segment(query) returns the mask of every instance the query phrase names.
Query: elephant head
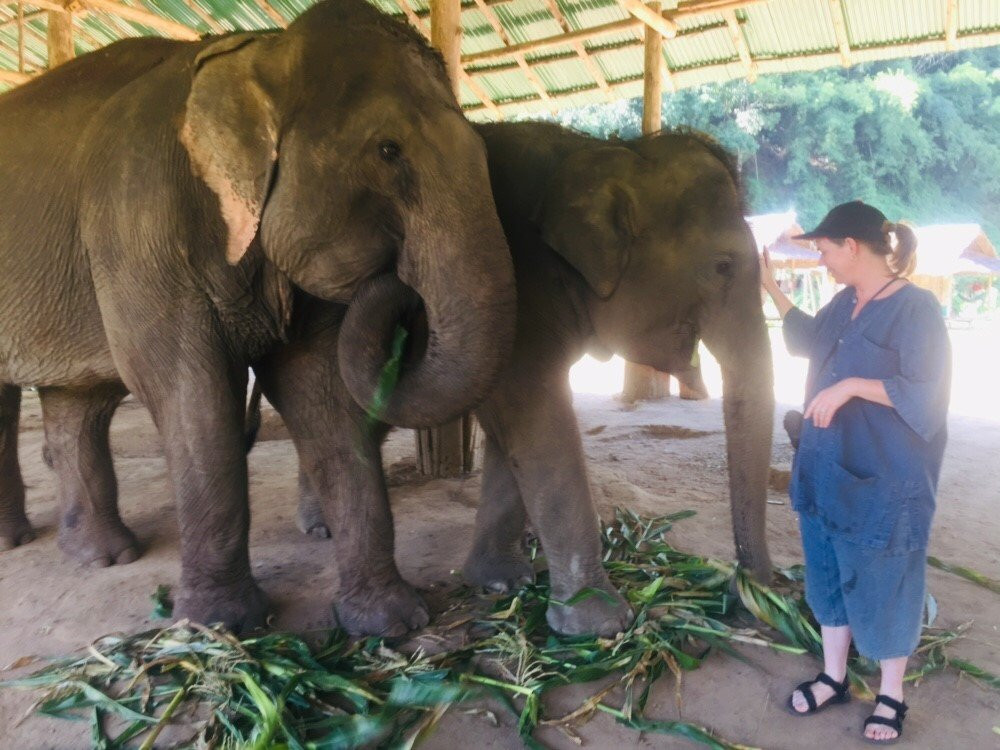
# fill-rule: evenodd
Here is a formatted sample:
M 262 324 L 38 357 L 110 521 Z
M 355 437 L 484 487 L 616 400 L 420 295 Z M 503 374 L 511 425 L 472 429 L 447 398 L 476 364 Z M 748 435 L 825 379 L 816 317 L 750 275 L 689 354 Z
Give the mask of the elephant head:
M 403 372 L 379 415 L 384 421 L 411 427 L 443 422 L 471 406 L 485 394 L 513 338 L 515 292 L 510 257 L 490 192 L 483 142 L 463 116 L 450 89 L 441 59 L 409 28 L 392 21 L 361 0 L 327 0 L 310 8 L 283 32 L 225 36 L 205 45 L 195 59 L 181 137 L 194 171 L 217 196 L 226 260 L 238 265 L 255 240 L 268 260 L 296 286 L 316 297 L 349 305 L 341 335 L 341 368 L 350 391 L 364 405 L 370 402 L 398 322 L 419 322 Z M 390 298 L 407 304 L 384 305 Z
M 632 361 L 683 376 L 689 370 L 700 337 L 722 366 L 729 477 L 734 534 L 739 561 L 764 581 L 771 575 L 764 525 L 774 403 L 772 367 L 769 340 L 761 308 L 756 244 L 744 219 L 738 177 L 727 154 L 707 138 L 692 134 L 664 133 L 628 142 L 613 142 L 574 151 L 554 169 L 537 218 L 538 229 L 547 244 L 580 273 L 588 289 L 584 299 L 599 345 Z

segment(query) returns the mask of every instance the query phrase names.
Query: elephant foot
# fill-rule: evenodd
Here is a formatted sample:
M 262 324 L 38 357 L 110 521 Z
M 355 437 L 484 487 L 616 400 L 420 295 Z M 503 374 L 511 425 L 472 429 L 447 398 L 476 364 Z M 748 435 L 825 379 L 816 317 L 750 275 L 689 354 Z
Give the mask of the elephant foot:
M 298 505 L 296 525 L 302 533 L 319 539 L 329 539 L 332 535 L 327 525 L 319 503 L 311 497 L 301 497 Z
M 352 635 L 370 635 L 390 637 L 398 637 L 428 624 L 430 617 L 426 604 L 417 592 L 401 578 L 389 583 L 377 584 L 365 582 L 340 593 L 334 605 L 334 611 L 341 627 Z
M 186 619 L 208 625 L 221 624 L 233 633 L 240 634 L 265 627 L 269 604 L 267 597 L 251 577 L 239 584 L 228 586 L 201 586 L 191 587 L 183 586 L 176 600 L 173 615 L 175 620 Z
M 470 554 L 463 568 L 463 575 L 470 584 L 482 587 L 494 592 L 506 594 L 517 590 L 534 581 L 534 570 L 526 554 L 509 553 L 502 554 L 488 552 L 484 553 L 474 549 Z
M 59 530 L 58 545 L 64 554 L 84 565 L 94 567 L 107 567 L 114 564 L 125 564 L 133 562 L 142 555 L 136 538 L 117 516 L 109 518 L 93 517 L 86 515 L 81 507 L 77 506 L 64 513 Z
M 555 631 L 565 635 L 594 635 L 602 637 L 612 637 L 626 629 L 634 619 L 634 614 L 626 600 L 608 582 L 592 584 L 588 587 L 598 591 L 571 605 L 558 604 L 550 602 L 546 615 L 549 626 Z M 552 597 L 565 601 L 573 598 L 571 594 L 565 597 Z M 578 591 L 589 586 L 582 586 Z
M 27 544 L 35 539 L 35 533 L 26 516 L 21 513 L 18 517 L 10 521 L 0 521 L 0 552 L 7 551 L 24 544 Z

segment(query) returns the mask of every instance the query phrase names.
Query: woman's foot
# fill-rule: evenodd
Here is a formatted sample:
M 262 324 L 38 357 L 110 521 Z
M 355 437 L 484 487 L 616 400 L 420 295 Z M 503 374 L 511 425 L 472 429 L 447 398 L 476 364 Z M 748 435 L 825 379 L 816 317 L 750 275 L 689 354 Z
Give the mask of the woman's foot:
M 824 672 L 820 672 L 814 680 L 804 682 L 798 685 L 789 698 L 785 707 L 794 715 L 803 716 L 816 713 L 833 704 L 842 704 L 850 701 L 849 682 L 846 676 L 839 682 Z
M 908 709 L 906 704 L 887 695 L 879 694 L 876 698 L 875 708 L 872 714 L 865 720 L 863 733 L 865 740 L 873 744 L 891 744 L 897 741 L 901 735 L 902 723 Z

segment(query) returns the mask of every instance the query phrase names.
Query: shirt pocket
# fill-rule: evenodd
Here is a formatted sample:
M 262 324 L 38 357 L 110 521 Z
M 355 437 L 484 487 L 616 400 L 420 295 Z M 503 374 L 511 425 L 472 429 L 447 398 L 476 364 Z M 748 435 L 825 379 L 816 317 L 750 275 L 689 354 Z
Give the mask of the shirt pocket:
M 899 373 L 899 353 L 893 349 L 885 347 L 873 341 L 862 333 L 859 337 L 858 350 L 858 356 L 853 359 L 854 369 L 857 377 L 876 379 L 885 379 L 893 377 Z
M 854 474 L 836 462 L 831 463 L 819 511 L 829 532 L 862 546 L 883 549 L 887 546 L 894 523 L 890 513 L 891 505 L 883 490 L 884 482 L 877 477 L 863 478 Z

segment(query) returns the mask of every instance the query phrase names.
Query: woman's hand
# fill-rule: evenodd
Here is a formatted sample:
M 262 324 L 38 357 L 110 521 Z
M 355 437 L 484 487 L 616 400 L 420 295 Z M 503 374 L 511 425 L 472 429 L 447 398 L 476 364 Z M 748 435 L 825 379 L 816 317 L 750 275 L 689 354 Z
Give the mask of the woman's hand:
M 774 277 L 770 256 L 766 247 L 759 256 L 761 287 L 773 297 L 774 291 L 779 290 Z
M 829 427 L 837 411 L 848 401 L 856 395 L 854 391 L 853 379 L 847 378 L 817 393 L 808 406 L 803 416 L 807 419 L 812 419 L 814 426 L 821 428 Z

